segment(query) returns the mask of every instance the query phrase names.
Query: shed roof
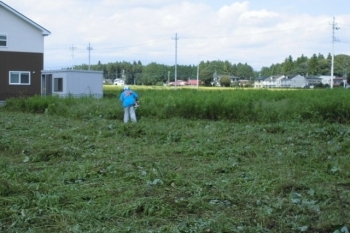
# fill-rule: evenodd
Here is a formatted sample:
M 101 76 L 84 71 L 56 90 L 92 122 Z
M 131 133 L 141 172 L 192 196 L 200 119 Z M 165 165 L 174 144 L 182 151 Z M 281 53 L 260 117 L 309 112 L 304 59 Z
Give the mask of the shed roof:
M 42 70 L 41 73 L 44 74 L 61 73 L 98 73 L 103 74 L 103 71 L 87 70 L 78 70 L 64 69 L 60 69 L 58 70 Z
M 27 17 L 17 11 L 3 2 L 1 0 L 0 3 L 0 7 L 2 7 L 9 11 L 10 12 L 14 14 L 23 20 L 42 31 L 42 34 L 45 36 L 47 36 L 51 34 L 51 32 L 46 29 L 33 21 Z

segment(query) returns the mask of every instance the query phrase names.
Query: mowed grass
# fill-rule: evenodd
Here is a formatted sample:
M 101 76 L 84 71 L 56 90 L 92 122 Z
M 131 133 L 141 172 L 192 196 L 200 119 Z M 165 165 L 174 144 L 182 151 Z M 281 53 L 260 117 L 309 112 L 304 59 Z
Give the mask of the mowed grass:
M 350 227 L 350 129 L 348 124 L 342 124 L 337 121 L 313 121 L 297 118 L 269 122 L 248 120 L 242 121 L 199 119 L 180 117 L 167 117 L 147 113 L 146 109 L 156 106 L 149 96 L 158 94 L 148 90 L 144 92 L 140 89 L 141 105 L 138 110 L 139 122 L 135 124 L 123 124 L 120 104 L 114 98 L 99 100 L 88 99 L 74 100 L 43 100 L 47 110 L 42 112 L 39 104 L 29 104 L 30 100 L 18 100 L 22 110 L 16 110 L 15 103 L 9 102 L 13 107 L 0 108 L 0 232 L 332 232 Z M 265 101 L 272 96 L 262 97 L 258 100 Z M 183 101 L 174 96 L 174 103 Z M 282 102 L 289 102 L 288 98 L 282 97 Z

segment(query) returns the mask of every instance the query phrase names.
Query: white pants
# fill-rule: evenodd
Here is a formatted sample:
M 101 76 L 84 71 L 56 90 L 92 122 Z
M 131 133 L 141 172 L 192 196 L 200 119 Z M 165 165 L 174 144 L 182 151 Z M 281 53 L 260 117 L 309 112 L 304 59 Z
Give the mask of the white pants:
M 134 106 L 130 106 L 128 107 L 124 107 L 124 123 L 130 122 L 128 121 L 131 120 L 132 122 L 136 122 L 137 121 L 136 117 L 135 110 Z

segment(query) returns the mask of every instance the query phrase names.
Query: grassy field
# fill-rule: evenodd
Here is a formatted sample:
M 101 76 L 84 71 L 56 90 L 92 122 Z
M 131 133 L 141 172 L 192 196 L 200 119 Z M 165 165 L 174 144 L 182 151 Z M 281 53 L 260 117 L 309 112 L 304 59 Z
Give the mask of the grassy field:
M 39 98 L 10 100 L 5 107 L 0 107 L 0 232 L 158 232 L 317 232 L 346 232 L 350 227 L 350 137 L 348 92 L 341 90 L 274 91 L 224 90 L 211 91 L 152 89 L 137 88 L 141 104 L 137 112 L 140 120 L 135 124 L 122 124 L 122 108 L 116 99 L 121 90 L 110 87 L 105 89 L 106 97 L 100 100 L 88 98 L 77 99 Z

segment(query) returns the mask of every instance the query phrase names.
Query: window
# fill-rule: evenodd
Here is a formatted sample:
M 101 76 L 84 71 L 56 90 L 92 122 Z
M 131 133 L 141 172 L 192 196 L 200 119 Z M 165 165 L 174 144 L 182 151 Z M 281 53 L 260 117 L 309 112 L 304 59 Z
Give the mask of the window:
M 10 71 L 9 74 L 9 81 L 10 85 L 30 85 L 30 72 L 28 71 Z
M 0 47 L 6 47 L 7 45 L 7 36 L 2 34 L 0 34 Z
M 62 92 L 63 90 L 63 78 L 54 78 L 54 92 Z

